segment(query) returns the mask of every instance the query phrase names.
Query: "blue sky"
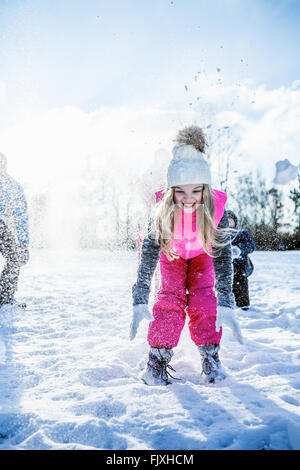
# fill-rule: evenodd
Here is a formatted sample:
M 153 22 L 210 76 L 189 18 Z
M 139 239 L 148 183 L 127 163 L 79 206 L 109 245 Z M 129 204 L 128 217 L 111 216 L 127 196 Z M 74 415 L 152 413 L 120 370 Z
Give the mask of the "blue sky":
M 50 176 L 56 181 L 58 167 L 63 181 L 76 168 L 79 176 L 89 156 L 96 162 L 105 159 L 110 166 L 113 158 L 120 167 L 120 155 L 124 160 L 124 167 L 146 168 L 160 147 L 170 152 L 176 130 L 184 125 L 194 123 L 205 126 L 213 121 L 213 131 L 229 126 L 231 141 L 222 143 L 225 156 L 231 152 L 234 160 L 232 167 L 238 174 L 259 168 L 270 178 L 274 178 L 275 162 L 288 158 L 296 166 L 299 161 L 300 133 L 300 67 L 299 54 L 300 34 L 300 0 L 114 0 L 0 0 L 0 150 L 8 155 L 12 172 L 26 182 L 44 182 Z M 223 156 L 215 145 L 216 162 L 222 162 Z
M 250 78 L 271 88 L 290 85 L 293 80 L 299 79 L 300 2 L 293 0 L 205 0 L 116 0 L 109 2 L 102 0 L 0 0 L 0 37 L 1 41 L 0 64 L 0 81 L 5 83 L 7 105 L 13 110 L 21 106 L 32 106 L 40 110 L 67 105 L 79 106 L 82 110 L 91 111 L 103 106 L 139 106 L 152 104 L 156 105 L 173 106 L 186 83 L 192 80 L 197 72 L 215 73 L 218 67 L 223 81 L 228 84 Z

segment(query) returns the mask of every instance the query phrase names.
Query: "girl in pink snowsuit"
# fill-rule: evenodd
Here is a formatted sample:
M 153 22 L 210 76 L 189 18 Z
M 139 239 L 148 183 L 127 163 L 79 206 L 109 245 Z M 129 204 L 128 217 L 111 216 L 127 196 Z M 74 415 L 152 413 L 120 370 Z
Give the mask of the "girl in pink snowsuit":
M 150 346 L 149 360 L 141 378 L 145 383 L 151 385 L 165 385 L 170 383 L 169 363 L 173 354 L 172 349 L 177 346 L 187 315 L 189 319 L 188 324 L 191 338 L 200 352 L 203 373 L 209 382 L 213 383 L 216 379 L 223 377 L 218 354 L 222 331 L 220 320 L 220 312 L 234 308 L 234 298 L 232 292 L 232 260 L 230 238 L 225 230 L 228 225 L 228 220 L 225 208 L 227 197 L 226 193 L 211 188 L 211 176 L 208 163 L 204 160 L 205 140 L 202 130 L 194 125 L 179 132 L 167 175 L 168 189 L 156 193 L 157 206 L 155 220 L 156 234 L 154 238 L 152 229 L 143 242 L 137 282 L 133 285 L 133 306 L 134 312 L 131 327 L 131 340 L 135 337 L 139 323 L 144 318 L 151 319 L 148 332 L 148 342 Z M 152 278 L 159 259 L 161 282 L 153 309 L 152 316 L 147 308 Z

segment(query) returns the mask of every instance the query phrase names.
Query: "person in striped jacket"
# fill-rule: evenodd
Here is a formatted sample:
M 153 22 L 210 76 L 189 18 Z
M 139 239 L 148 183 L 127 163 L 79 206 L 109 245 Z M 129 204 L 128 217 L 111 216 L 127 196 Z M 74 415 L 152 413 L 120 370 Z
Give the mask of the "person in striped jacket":
M 29 235 L 28 220 L 27 203 L 24 192 L 20 184 L 7 173 L 7 160 L 5 155 L 0 152 L 0 252 L 6 261 L 5 265 L 0 277 L 0 307 L 6 304 L 15 304 L 14 296 L 18 286 L 18 281 L 21 267 L 29 261 Z

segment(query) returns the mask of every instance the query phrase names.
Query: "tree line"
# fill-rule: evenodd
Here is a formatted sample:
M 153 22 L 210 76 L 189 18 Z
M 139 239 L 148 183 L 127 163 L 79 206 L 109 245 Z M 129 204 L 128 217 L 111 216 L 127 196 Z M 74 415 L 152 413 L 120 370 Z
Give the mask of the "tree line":
M 81 179 L 70 189 L 62 193 L 63 198 L 59 199 L 61 206 L 59 211 L 51 199 L 53 191 L 46 190 L 42 193 L 29 194 L 28 200 L 31 234 L 31 243 L 34 248 L 60 248 L 60 239 L 65 241 L 63 246 L 68 246 L 68 236 L 71 248 L 92 249 L 135 249 L 139 231 L 145 232 L 151 212 L 151 208 L 155 204 L 154 192 L 163 187 L 163 181 L 158 181 L 157 176 L 152 174 L 151 169 L 140 177 L 133 173 L 126 175 L 126 179 L 118 181 L 114 171 L 109 172 L 106 166 L 95 169 L 87 165 Z M 257 249 L 270 250 L 300 249 L 300 202 L 299 179 L 297 185 L 287 192 L 273 186 L 268 186 L 264 178 L 258 173 L 251 173 L 238 176 L 233 190 L 228 183 L 228 176 L 221 183 L 221 189 L 226 191 L 228 195 L 227 208 L 235 212 L 239 220 L 239 227 L 248 229 L 256 243 Z M 54 245 L 50 234 L 54 232 L 57 234 Z
M 257 249 L 266 250 L 279 250 L 300 249 L 300 181 L 298 175 L 298 184 L 286 193 L 275 186 L 267 187 L 266 182 L 258 172 L 254 177 L 253 173 L 238 177 L 238 182 L 236 186 L 236 191 L 232 193 L 229 190 L 229 202 L 236 211 L 239 221 L 240 227 L 248 229 L 252 237 L 256 241 Z

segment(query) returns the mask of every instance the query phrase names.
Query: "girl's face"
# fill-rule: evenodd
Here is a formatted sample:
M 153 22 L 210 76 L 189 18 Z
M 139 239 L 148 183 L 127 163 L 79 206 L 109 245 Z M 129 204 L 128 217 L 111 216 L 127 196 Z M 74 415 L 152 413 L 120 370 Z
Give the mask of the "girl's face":
M 193 212 L 196 208 L 196 204 L 201 204 L 203 200 L 203 190 L 204 184 L 197 185 L 191 184 L 184 184 L 186 185 L 174 186 L 174 202 L 179 205 L 180 208 L 186 212 Z

